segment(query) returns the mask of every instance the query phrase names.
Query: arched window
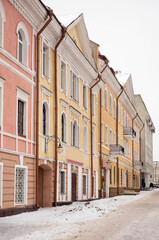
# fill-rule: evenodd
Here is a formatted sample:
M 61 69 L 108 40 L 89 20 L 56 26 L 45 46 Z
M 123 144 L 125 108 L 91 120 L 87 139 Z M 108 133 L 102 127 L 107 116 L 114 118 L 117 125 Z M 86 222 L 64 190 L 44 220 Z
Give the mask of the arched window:
M 0 47 L 3 48 L 4 38 L 4 24 L 6 20 L 5 15 L 5 13 L 2 1 L 0 0 Z
M 109 109 L 111 116 L 112 114 L 112 95 L 110 93 L 109 104 Z
M 17 53 L 18 53 L 17 57 L 19 61 L 20 62 L 25 65 L 28 66 L 28 51 L 29 41 L 29 37 L 27 29 L 23 22 L 19 22 L 17 26 L 18 43 L 18 49 Z
M 87 127 L 85 125 L 84 130 L 84 151 L 87 151 Z
M 42 131 L 43 135 L 49 135 L 49 131 L 48 133 L 49 129 L 49 128 L 48 124 L 49 126 L 48 118 L 49 120 L 48 113 L 48 107 L 47 103 L 43 103 L 43 107 L 42 112 L 43 110 L 43 114 L 42 117 L 43 115 L 42 122 Z
M 66 142 L 66 117 L 64 113 L 63 113 L 61 117 L 61 138 L 62 142 Z
M 77 125 L 77 121 L 76 120 L 73 122 L 71 122 L 71 145 L 77 147 L 79 147 L 79 126 Z
M 108 98 L 107 89 L 105 89 L 105 109 L 108 110 Z
M 114 98 L 114 119 L 116 119 L 116 100 Z

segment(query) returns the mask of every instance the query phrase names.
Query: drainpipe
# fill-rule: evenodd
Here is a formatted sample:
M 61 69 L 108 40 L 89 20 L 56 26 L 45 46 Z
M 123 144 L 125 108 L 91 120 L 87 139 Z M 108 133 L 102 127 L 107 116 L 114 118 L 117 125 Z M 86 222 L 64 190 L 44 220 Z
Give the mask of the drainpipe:
M 54 206 L 58 205 L 57 204 L 57 171 L 58 155 L 57 151 L 58 137 L 57 139 L 58 131 L 58 97 L 57 90 L 58 92 L 57 86 L 58 82 L 57 84 L 57 50 L 60 44 L 64 38 L 66 34 L 67 30 L 67 28 L 62 28 L 62 33 L 61 37 L 55 47 L 55 59 L 54 63 L 55 75 L 55 167 L 54 184 Z M 54 102 L 53 103 L 54 105 Z
M 144 127 L 144 122 L 143 125 L 141 129 L 140 130 L 139 137 L 139 141 L 140 155 L 140 163 L 141 161 L 141 131 L 142 131 Z M 140 191 L 141 189 L 141 168 L 140 170 Z
M 93 85 L 90 89 L 90 112 L 91 128 L 91 196 L 93 199 L 93 145 L 92 132 L 93 128 L 92 115 L 92 90 L 101 80 L 102 76 L 99 74 L 98 78 L 99 78 L 97 82 L 93 84 Z M 100 135 L 100 163 L 102 162 L 102 158 L 101 145 L 101 133 Z M 105 61 L 106 64 L 102 71 L 100 73 L 102 74 L 107 67 L 108 65 L 108 60 Z M 100 134 L 101 132 L 101 115 L 100 117 Z M 100 101 L 100 112 L 101 110 L 101 99 Z
M 118 101 L 124 90 L 124 88 L 125 87 L 121 86 L 121 91 L 119 95 L 117 96 L 116 103 L 116 145 L 118 145 Z M 117 156 L 117 195 L 119 195 L 119 160 Z
M 40 35 L 45 29 L 52 20 L 53 14 L 53 10 L 50 9 L 48 12 L 49 19 L 48 20 L 37 34 L 37 87 L 36 104 L 36 206 L 39 207 L 38 198 L 39 198 L 38 193 L 39 189 L 38 188 L 38 175 L 39 177 L 38 169 L 39 151 L 39 79 L 40 59 Z
M 134 140 L 132 140 L 132 162 L 133 168 L 132 179 L 133 187 L 132 185 L 134 191 Z M 134 121 L 138 115 L 138 114 L 137 112 L 135 116 L 132 120 L 132 130 L 134 127 Z

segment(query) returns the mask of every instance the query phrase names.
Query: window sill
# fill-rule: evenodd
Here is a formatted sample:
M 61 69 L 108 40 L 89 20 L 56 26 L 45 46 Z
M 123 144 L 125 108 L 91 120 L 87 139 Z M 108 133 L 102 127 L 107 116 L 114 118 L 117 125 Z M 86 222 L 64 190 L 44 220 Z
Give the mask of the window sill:
M 22 134 L 19 134 L 18 132 L 18 136 L 25 138 L 26 138 L 26 136 Z

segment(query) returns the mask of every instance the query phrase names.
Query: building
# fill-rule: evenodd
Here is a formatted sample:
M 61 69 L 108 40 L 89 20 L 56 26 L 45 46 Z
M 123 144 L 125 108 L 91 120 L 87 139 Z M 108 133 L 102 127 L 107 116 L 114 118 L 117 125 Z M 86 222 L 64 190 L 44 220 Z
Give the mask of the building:
M 135 94 L 135 98 L 136 108 L 140 117 L 142 120 L 144 124 L 144 127 L 141 133 L 141 160 L 143 164 L 141 171 L 141 187 L 144 188 L 149 188 L 151 182 L 153 182 L 153 133 L 155 133 L 155 128 L 149 113 L 143 100 L 140 94 L 136 95 Z
M 153 164 L 153 183 L 155 184 L 159 184 L 159 161 L 154 161 Z

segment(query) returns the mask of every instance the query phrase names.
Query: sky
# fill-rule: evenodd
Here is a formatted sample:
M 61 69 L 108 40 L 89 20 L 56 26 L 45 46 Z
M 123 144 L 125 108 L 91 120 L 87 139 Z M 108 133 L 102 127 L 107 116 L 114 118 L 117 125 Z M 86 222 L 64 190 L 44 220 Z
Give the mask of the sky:
M 99 1 L 91 0 L 82 0 L 78 1 L 70 0 L 65 1 L 63 0 L 42 0 L 46 5 L 53 9 L 54 13 L 57 17 L 66 17 L 73 14 L 77 15 L 83 13 L 90 40 L 92 40 L 100 45 L 100 52 L 106 56 L 110 61 L 109 65 L 113 67 L 115 71 L 120 71 L 123 73 L 131 73 L 132 77 L 135 95 L 140 93 L 146 105 L 156 129 L 153 139 L 154 144 L 153 146 L 154 160 L 159 160 L 159 149 L 158 145 L 159 141 L 159 81 L 158 77 L 159 61 L 159 0 L 97 0 Z

